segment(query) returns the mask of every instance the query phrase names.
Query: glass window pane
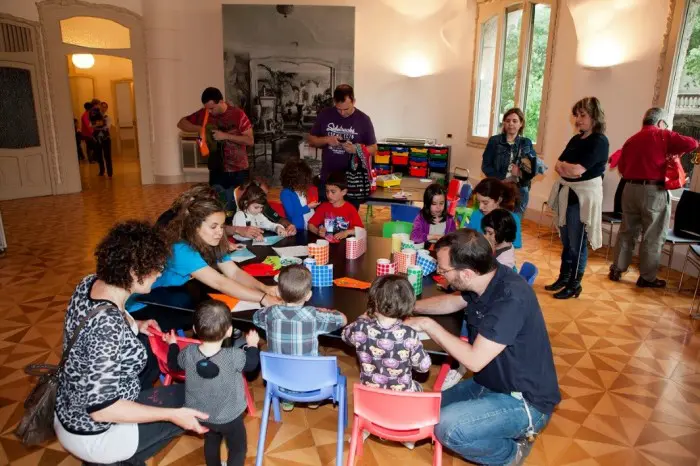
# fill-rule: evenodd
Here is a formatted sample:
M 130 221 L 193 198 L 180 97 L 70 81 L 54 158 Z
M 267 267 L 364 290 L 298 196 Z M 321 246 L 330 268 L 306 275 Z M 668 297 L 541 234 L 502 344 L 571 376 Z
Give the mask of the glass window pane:
M 498 18 L 494 16 L 482 24 L 481 33 L 477 87 L 475 97 L 474 114 L 473 135 L 487 137 L 489 136 L 489 127 L 494 79 L 494 69 L 496 53 Z
M 550 20 L 551 9 L 550 5 L 536 4 L 533 10 L 533 15 L 530 42 L 529 62 L 526 87 L 525 106 L 526 125 L 524 135 L 531 139 L 533 143 L 537 141 L 537 134 L 540 118 L 543 85 Z
M 513 11 L 508 12 L 506 16 L 506 32 L 502 68 L 499 112 L 495 117 L 496 119 L 494 129 L 502 120 L 502 115 L 509 109 L 516 106 L 515 99 L 515 91 L 519 67 L 518 59 L 520 43 L 519 45 L 521 29 L 523 10 L 518 9 Z
M 19 149 L 40 146 L 39 133 L 32 86 L 31 73 L 28 69 L 9 67 L 0 67 L 0 115 L 4 116 L 0 121 L 0 148 L 9 149 Z
M 126 27 L 114 21 L 101 18 L 80 16 L 68 18 L 60 21 L 62 42 L 74 45 L 91 48 L 114 49 L 126 49 L 130 48 L 130 30 Z

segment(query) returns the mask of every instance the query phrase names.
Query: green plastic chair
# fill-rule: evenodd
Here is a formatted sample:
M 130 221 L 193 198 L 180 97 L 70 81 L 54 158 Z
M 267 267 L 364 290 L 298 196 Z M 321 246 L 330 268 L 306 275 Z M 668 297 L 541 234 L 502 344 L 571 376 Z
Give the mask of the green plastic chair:
M 391 238 L 392 234 L 397 233 L 405 233 L 410 234 L 412 230 L 413 224 L 409 222 L 399 221 L 392 221 L 384 223 L 383 228 L 383 238 Z

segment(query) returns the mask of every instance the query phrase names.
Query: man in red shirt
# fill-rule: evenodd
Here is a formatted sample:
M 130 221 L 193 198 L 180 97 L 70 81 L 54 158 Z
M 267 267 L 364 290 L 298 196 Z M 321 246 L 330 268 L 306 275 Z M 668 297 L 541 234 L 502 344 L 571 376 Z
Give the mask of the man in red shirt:
M 635 241 L 641 229 L 643 241 L 640 247 L 640 276 L 636 283 L 637 287 L 662 288 L 666 286 L 666 282 L 656 277 L 660 260 L 661 250 L 666 237 L 671 213 L 671 204 L 670 195 L 664 186 L 667 157 L 678 156 L 695 150 L 698 146 L 698 141 L 690 137 L 684 136 L 667 129 L 665 110 L 658 108 L 651 108 L 645 113 L 642 129 L 624 143 L 618 164 L 618 169 L 621 175 L 626 181 L 622 197 L 622 206 L 623 218 L 615 249 L 613 263 L 610 268 L 609 278 L 614 281 L 619 281 L 622 273 L 626 272 L 630 264 L 635 245 Z
M 210 153 L 208 157 L 209 179 L 209 184 L 213 186 L 217 185 L 225 189 L 234 188 L 245 183 L 249 178 L 248 163 L 248 157 L 246 147 L 254 144 L 252 125 L 249 119 L 243 110 L 224 101 L 221 91 L 217 88 L 209 87 L 204 90 L 201 97 L 203 108 L 181 119 L 177 125 L 180 130 L 187 132 L 199 132 L 204 122 L 205 111 L 209 113 L 206 132 L 210 132 L 214 143 L 208 143 Z

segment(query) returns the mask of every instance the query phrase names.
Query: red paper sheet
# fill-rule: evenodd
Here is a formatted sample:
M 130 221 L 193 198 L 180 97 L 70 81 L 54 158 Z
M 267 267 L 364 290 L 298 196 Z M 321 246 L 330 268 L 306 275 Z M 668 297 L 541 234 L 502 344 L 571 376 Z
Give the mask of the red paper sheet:
M 269 277 L 277 275 L 280 270 L 276 270 L 270 265 L 262 263 L 257 263 L 253 264 L 249 264 L 240 268 L 254 277 Z

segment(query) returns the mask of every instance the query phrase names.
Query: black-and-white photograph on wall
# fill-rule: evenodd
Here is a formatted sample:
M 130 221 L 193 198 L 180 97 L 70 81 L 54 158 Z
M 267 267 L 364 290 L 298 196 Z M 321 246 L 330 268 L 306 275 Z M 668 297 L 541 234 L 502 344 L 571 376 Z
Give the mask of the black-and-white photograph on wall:
M 355 12 L 354 7 L 336 6 L 279 5 L 223 5 L 223 27 L 225 78 L 225 94 L 228 101 L 242 107 L 253 123 L 256 144 L 252 167 L 254 174 L 269 175 L 271 170 L 278 175 L 282 164 L 291 156 L 304 156 L 316 173 L 320 164 L 320 154 L 303 142 L 314 123 L 318 112 L 332 104 L 332 92 L 336 85 L 343 83 L 353 84 Z M 272 164 L 268 160 L 267 154 L 271 156 Z

